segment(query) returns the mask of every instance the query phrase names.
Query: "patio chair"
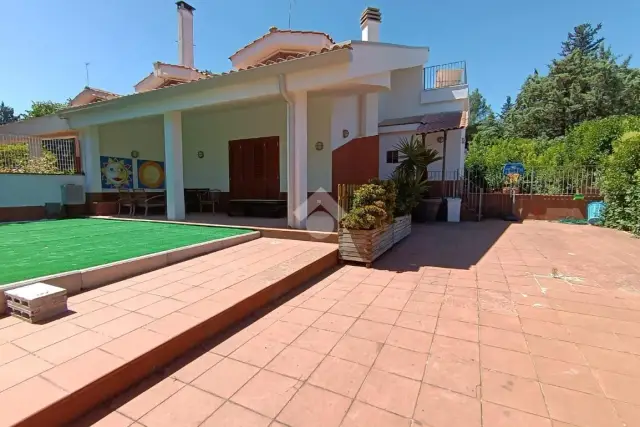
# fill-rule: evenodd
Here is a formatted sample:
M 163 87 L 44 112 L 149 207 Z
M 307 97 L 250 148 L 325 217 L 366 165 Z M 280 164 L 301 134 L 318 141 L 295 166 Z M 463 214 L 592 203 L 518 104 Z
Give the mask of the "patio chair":
M 135 207 L 136 203 L 132 193 L 127 189 L 118 188 L 118 198 L 117 202 L 118 208 L 118 215 L 120 215 L 122 207 L 124 206 L 129 208 L 129 216 L 133 216 L 135 212 Z
M 211 206 L 212 212 L 215 215 L 215 207 L 217 203 L 219 206 L 221 190 L 216 189 L 206 191 L 198 191 L 198 197 L 200 212 L 204 212 L 203 211 L 204 206 Z
M 135 206 L 138 207 L 144 208 L 144 216 L 147 216 L 149 208 L 160 207 L 166 208 L 166 200 L 164 192 L 162 193 L 148 193 L 143 189 L 137 189 L 135 193 Z M 134 210 L 135 213 L 135 207 Z

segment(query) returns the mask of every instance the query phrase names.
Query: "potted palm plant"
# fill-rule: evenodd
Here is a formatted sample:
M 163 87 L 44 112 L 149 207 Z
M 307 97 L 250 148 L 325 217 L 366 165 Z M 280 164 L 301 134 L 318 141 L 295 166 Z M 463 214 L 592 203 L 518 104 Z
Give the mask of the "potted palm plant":
M 426 147 L 416 138 L 401 137 L 394 149 L 398 151 L 399 163 L 392 176 L 397 188 L 398 196 L 397 206 L 407 214 L 411 214 L 415 222 L 423 222 L 435 219 L 442 199 L 428 199 L 424 197 L 428 192 L 428 186 L 426 175 L 428 165 L 441 159 L 437 151 Z

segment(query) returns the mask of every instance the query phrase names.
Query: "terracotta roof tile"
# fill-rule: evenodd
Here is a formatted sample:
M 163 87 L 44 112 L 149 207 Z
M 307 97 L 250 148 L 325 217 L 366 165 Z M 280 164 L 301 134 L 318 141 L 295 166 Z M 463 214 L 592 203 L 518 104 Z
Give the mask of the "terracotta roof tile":
M 331 43 L 335 45 L 335 41 L 327 33 L 316 31 L 294 30 L 287 29 L 285 30 L 279 29 L 275 27 L 270 27 L 269 32 L 258 38 L 249 43 L 232 54 L 229 59 L 233 58 L 236 55 L 243 50 L 264 39 L 271 34 L 276 33 L 306 34 L 316 34 L 326 36 Z
M 88 87 L 90 86 L 85 86 L 84 90 L 91 90 L 91 91 L 107 95 L 108 96 L 116 97 L 120 97 L 121 95 L 107 91 L 98 88 Z
M 468 124 L 468 111 L 456 111 L 452 112 L 437 113 L 384 120 L 378 125 L 381 127 L 389 126 L 408 125 L 413 124 L 417 125 L 416 130 L 419 133 L 429 133 L 440 132 L 445 130 L 449 130 L 466 128 Z

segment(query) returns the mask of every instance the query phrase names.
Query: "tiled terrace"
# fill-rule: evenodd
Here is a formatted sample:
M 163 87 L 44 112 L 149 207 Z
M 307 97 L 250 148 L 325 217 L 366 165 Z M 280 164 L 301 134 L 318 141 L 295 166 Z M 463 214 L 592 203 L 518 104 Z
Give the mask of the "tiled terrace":
M 298 285 L 319 272 L 336 263 L 336 245 L 299 241 L 261 238 L 256 240 L 99 288 L 69 298 L 70 315 L 42 325 L 30 324 L 12 317 L 0 317 L 0 426 L 11 425 L 56 402 L 55 416 L 47 416 L 45 421 L 32 420 L 31 425 L 56 425 L 57 416 L 62 418 L 77 409 L 68 403 L 73 396 L 73 405 L 89 405 L 91 392 L 77 393 L 87 385 L 94 386 L 93 396 L 108 392 L 124 382 L 146 374 L 157 364 L 170 360 L 198 342 L 211 331 L 219 330 L 235 318 L 243 317 L 292 284 Z
M 370 269 L 345 265 L 304 287 L 298 295 L 196 349 L 162 371 L 81 420 L 78 425 L 157 427 L 167 426 L 426 427 L 635 427 L 640 423 L 640 242 L 622 233 L 589 227 L 537 222 L 518 224 L 488 222 L 415 227 L 412 236 Z M 50 383 L 38 380 L 41 385 L 51 388 Z

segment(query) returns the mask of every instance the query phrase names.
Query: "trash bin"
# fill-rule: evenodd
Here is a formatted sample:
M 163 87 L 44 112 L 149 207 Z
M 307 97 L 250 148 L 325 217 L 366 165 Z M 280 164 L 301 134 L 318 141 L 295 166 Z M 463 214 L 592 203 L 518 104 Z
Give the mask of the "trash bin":
M 447 222 L 460 222 L 461 198 L 447 198 Z
M 589 224 L 594 225 L 598 224 L 602 222 L 602 216 L 605 206 L 604 202 L 600 201 L 590 202 L 587 206 L 587 219 Z

